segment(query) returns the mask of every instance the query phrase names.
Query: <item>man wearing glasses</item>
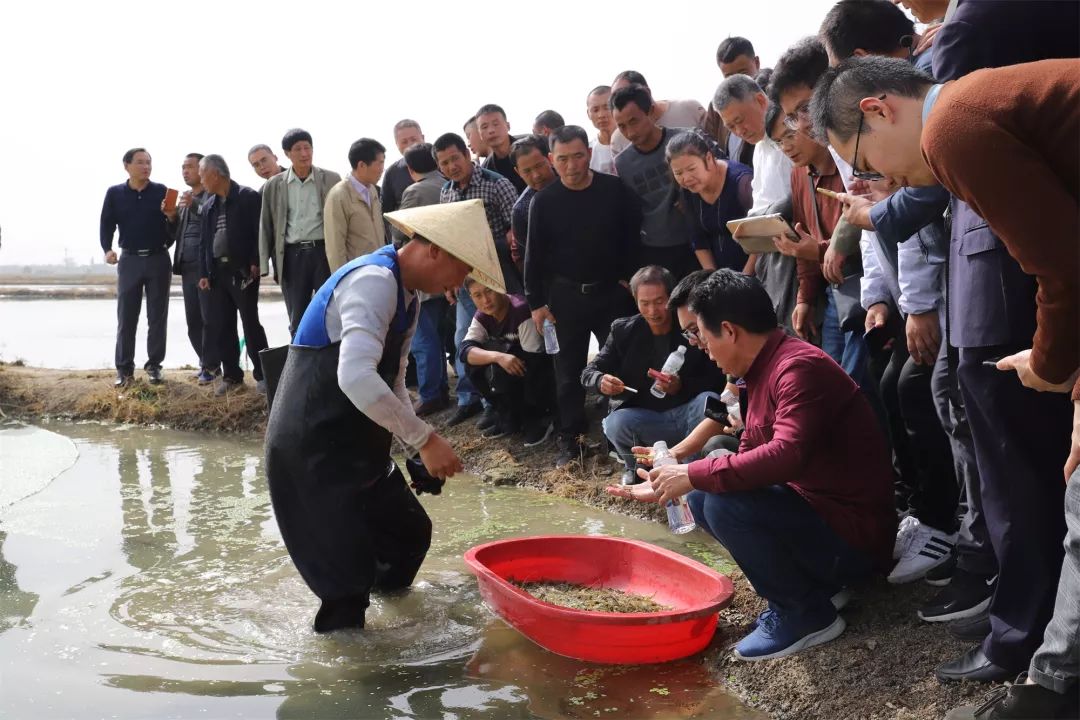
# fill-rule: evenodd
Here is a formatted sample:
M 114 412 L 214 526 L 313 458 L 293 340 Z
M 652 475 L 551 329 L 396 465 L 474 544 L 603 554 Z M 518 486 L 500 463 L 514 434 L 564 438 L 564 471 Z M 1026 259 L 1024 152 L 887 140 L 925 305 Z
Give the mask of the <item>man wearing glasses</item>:
M 672 446 L 683 440 L 705 418 L 704 409 L 709 396 L 718 399 L 727 377 L 697 346 L 696 332 L 681 331 L 668 302 L 676 280 L 671 272 L 655 264 L 637 270 L 629 284 L 640 313 L 613 321 L 604 346 L 582 372 L 581 381 L 585 388 L 594 388 L 609 398 L 612 410 L 602 423 L 605 435 L 615 447 L 625 465 L 621 485 L 632 485 L 643 481 L 635 473 L 636 465 L 632 447 L 649 446 L 662 439 Z M 650 373 L 662 367 L 669 354 L 680 346 L 686 347 L 684 363 L 678 374 L 656 377 Z M 658 398 L 651 390 L 654 380 L 664 395 Z

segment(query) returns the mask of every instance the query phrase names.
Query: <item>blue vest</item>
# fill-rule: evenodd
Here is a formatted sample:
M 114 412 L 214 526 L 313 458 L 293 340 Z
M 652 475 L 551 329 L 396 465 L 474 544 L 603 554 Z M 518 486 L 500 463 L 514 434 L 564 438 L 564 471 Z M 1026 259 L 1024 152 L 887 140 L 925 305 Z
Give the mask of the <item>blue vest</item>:
M 391 323 L 391 334 L 402 335 L 408 330 L 415 303 L 407 310 L 404 300 L 397 252 L 392 245 L 386 245 L 370 254 L 359 257 L 347 263 L 333 273 L 316 293 L 305 312 L 292 341 L 293 345 L 319 348 L 329 346 L 331 342 L 327 331 L 325 318 L 327 307 L 337 286 L 343 278 L 356 269 L 367 266 L 376 266 L 390 269 L 396 281 L 398 293 L 397 308 Z

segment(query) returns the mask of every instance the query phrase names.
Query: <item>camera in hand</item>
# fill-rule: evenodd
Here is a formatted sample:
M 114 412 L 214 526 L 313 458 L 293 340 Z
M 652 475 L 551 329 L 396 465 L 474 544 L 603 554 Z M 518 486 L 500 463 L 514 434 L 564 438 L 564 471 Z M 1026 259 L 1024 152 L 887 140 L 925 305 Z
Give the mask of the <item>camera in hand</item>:
M 445 481 L 434 476 L 429 472 L 418 455 L 415 455 L 406 459 L 406 470 L 410 479 L 410 486 L 418 496 L 425 492 L 435 495 L 440 495 Z

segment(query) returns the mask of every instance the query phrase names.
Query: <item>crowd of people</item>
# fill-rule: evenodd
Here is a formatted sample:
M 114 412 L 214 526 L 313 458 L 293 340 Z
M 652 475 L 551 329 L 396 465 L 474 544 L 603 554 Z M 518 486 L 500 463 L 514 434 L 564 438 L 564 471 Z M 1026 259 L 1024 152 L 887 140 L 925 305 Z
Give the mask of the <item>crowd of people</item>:
M 537 115 L 530 135 L 514 136 L 500 105 L 485 104 L 455 131 L 429 144 L 418 122 L 406 118 L 392 128 L 401 159 L 386 168 L 383 144 L 366 137 L 353 143 L 346 178 L 312 164 L 313 137 L 290 129 L 281 142 L 288 170 L 268 145 L 255 145 L 246 158 L 265 183 L 258 191 L 238 185 L 221 155 L 189 154 L 182 162 L 187 191 L 176 201 L 149 179 L 151 164 L 146 150 L 129 150 L 123 161 L 130 180 L 108 190 L 101 218 L 101 243 L 108 262 L 119 264 L 116 356 L 118 385 L 129 382 L 134 370 L 134 329 L 146 295 L 150 382 L 160 382 L 170 273 L 182 276 L 189 339 L 201 362 L 197 380 L 223 395 L 241 384 L 238 314 L 257 386 L 265 392 L 259 352 L 267 348 L 258 314 L 259 279 L 270 274 L 282 289 L 296 346 L 315 300 L 330 336 L 344 343 L 347 305 L 331 331 L 327 298 L 358 260 L 428 241 L 450 248 L 427 232 L 412 232 L 400 213 L 479 200 L 493 244 L 492 267 L 440 291 L 438 283 L 409 284 L 407 267 L 441 268 L 411 249 L 397 285 L 421 292 L 416 310 L 389 302 L 379 327 L 412 322 L 411 350 L 419 401 L 381 425 L 420 449 L 435 435 L 423 419 L 452 408 L 450 426 L 481 416 L 476 426 L 485 438 L 509 437 L 534 448 L 555 436 L 557 468 L 589 453 L 586 391 L 595 391 L 604 414 L 602 430 L 623 467 L 614 495 L 661 503 L 686 494 L 696 523 L 724 544 L 769 607 L 734 649 L 737 657 L 753 661 L 781 657 L 840 636 L 849 586 L 878 572 L 895 585 L 923 580 L 941 589 L 917 615 L 972 643 L 970 651 L 935 668 L 941 681 L 1016 682 L 979 709 L 957 710 L 980 718 L 1076 717 L 1080 597 L 1080 4 L 1034 1 L 975 2 L 974 0 L 839 0 L 814 35 L 791 45 L 771 67 L 763 69 L 751 41 L 731 36 L 720 43 L 715 60 L 723 78 L 706 108 L 695 100 L 662 98 L 639 71 L 625 71 L 583 95 L 594 134 L 565 123 L 558 111 Z M 729 221 L 776 214 L 790 225 L 768 252 L 747 252 L 729 231 Z M 648 468 L 648 446 L 667 442 L 679 464 Z M 451 475 L 456 463 L 439 461 L 433 475 Z M 668 356 L 680 355 L 678 372 L 663 372 Z M 454 398 L 449 395 L 448 360 L 455 368 Z M 325 618 L 346 612 L 324 600 Z M 738 408 L 722 403 L 721 393 L 738 398 Z

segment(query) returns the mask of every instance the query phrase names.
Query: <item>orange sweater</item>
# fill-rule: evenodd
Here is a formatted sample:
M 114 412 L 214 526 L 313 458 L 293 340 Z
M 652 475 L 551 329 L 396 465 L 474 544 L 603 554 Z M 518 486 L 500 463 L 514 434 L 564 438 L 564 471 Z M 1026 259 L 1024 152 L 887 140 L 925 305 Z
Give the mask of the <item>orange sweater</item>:
M 944 85 L 922 132 L 922 154 L 940 183 L 982 216 L 1026 272 L 1037 277 L 1037 329 L 1032 344 L 1031 368 L 1041 379 L 1057 383 L 1065 381 L 1080 365 L 1080 151 L 1080 59 L 1046 61 L 981 70 Z M 1073 391 L 1073 400 L 1080 398 L 1080 380 Z

